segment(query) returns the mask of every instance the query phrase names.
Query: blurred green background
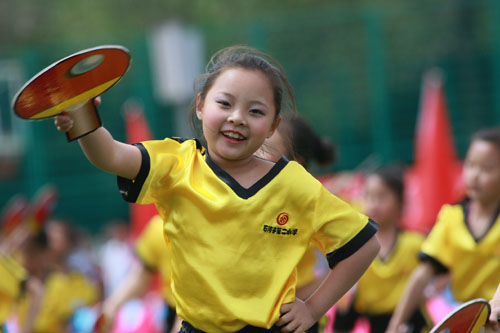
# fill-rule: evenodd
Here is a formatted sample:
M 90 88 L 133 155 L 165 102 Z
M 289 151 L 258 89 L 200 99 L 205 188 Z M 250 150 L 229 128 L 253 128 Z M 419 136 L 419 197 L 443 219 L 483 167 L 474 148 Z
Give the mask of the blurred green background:
M 87 162 L 76 142 L 67 143 L 64 135 L 55 130 L 52 120 L 24 121 L 13 116 L 11 101 L 17 91 L 28 79 L 53 62 L 80 50 L 104 44 L 119 44 L 129 49 L 132 57 L 131 68 L 121 81 L 104 95 L 101 116 L 104 124 L 118 140 L 125 140 L 125 128 L 122 113 L 122 104 L 132 97 L 144 106 L 147 119 L 157 139 L 177 134 L 174 117 L 178 104 L 161 101 L 155 97 L 151 56 L 151 32 L 160 25 L 174 21 L 198 32 L 203 42 L 203 63 L 218 49 L 235 44 L 246 44 L 270 53 L 282 64 L 296 92 L 299 110 L 322 136 L 329 137 L 339 148 L 339 161 L 330 168 L 313 168 L 317 174 L 358 168 L 365 160 L 376 160 L 379 164 L 395 160 L 411 164 L 413 156 L 413 143 L 418 112 L 422 74 L 431 68 L 437 67 L 443 69 L 448 109 L 457 152 L 462 159 L 470 135 L 479 128 L 500 123 L 500 0 L 394 1 L 310 1 L 298 0 L 274 1 L 142 0 L 73 1 L 53 0 L 42 1 L 1 0 L 0 5 L 0 181 L 0 208 L 17 192 L 32 197 L 43 184 L 52 183 L 58 188 L 61 197 L 55 213 L 91 230 L 99 230 L 110 218 L 128 218 L 128 204 L 122 201 L 116 186 L 116 177 L 97 170 Z

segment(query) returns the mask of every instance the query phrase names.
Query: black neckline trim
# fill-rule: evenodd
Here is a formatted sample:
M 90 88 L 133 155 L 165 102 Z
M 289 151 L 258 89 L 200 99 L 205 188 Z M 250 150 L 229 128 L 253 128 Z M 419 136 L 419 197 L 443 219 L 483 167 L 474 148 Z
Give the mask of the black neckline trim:
M 261 189 L 265 186 L 287 165 L 289 161 L 285 157 L 281 157 L 269 171 L 260 179 L 249 188 L 245 188 L 238 183 L 235 179 L 224 170 L 215 163 L 211 158 L 207 150 L 206 152 L 206 161 L 207 165 L 211 168 L 218 178 L 228 185 L 239 197 L 243 199 L 247 199 L 254 195 Z
M 500 214 L 500 205 L 497 209 L 491 219 L 488 227 L 483 234 L 478 237 L 475 237 L 470 226 L 469 217 L 469 207 L 470 199 L 467 198 L 460 202 L 460 206 L 462 207 L 464 218 L 464 222 L 470 234 L 477 244 L 478 243 L 482 240 L 482 239 L 486 237 L 494 225 Z

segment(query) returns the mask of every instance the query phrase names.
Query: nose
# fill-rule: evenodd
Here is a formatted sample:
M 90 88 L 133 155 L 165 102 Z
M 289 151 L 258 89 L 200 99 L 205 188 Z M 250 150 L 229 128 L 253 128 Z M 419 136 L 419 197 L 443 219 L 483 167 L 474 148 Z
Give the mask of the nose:
M 241 109 L 237 108 L 236 108 L 229 114 L 228 119 L 228 121 L 233 124 L 236 125 L 241 125 L 245 124 L 245 117 L 244 113 Z

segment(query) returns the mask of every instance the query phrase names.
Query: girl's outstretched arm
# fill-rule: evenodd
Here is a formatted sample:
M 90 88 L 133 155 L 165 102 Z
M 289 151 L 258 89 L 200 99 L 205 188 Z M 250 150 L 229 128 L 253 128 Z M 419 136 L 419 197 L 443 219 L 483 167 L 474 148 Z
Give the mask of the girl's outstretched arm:
M 404 324 L 411 315 L 418 307 L 424 299 L 424 290 L 434 276 L 435 272 L 434 267 L 429 262 L 422 262 L 413 272 L 405 290 L 392 316 L 387 329 L 386 332 L 396 333 L 397 332 L 404 331 Z
M 378 253 L 380 246 L 379 241 L 375 235 L 357 251 L 349 257 L 336 264 L 319 287 L 309 298 L 304 301 L 297 298 L 293 303 L 283 304 L 281 308 L 281 316 L 277 325 L 282 327 L 282 332 L 304 332 L 320 319 L 359 279 L 371 263 Z
M 103 127 L 97 128 L 97 130 L 78 139 L 80 145 L 88 160 L 98 168 L 125 178 L 134 179 L 140 170 L 141 164 L 141 153 L 137 147 L 114 140 L 110 133 Z M 73 124 L 71 117 L 64 113 L 55 117 L 55 124 L 58 130 L 62 132 L 66 132 L 72 128 Z

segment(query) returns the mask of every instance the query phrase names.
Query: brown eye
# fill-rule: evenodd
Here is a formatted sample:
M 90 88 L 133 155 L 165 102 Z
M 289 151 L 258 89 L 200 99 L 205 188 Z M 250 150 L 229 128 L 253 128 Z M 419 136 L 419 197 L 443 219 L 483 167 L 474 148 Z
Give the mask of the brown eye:
M 230 107 L 230 103 L 224 100 L 220 100 L 216 101 L 216 103 L 222 106 L 226 107 Z
M 252 109 L 251 108 L 250 113 L 261 115 L 264 115 L 264 112 L 258 109 Z

